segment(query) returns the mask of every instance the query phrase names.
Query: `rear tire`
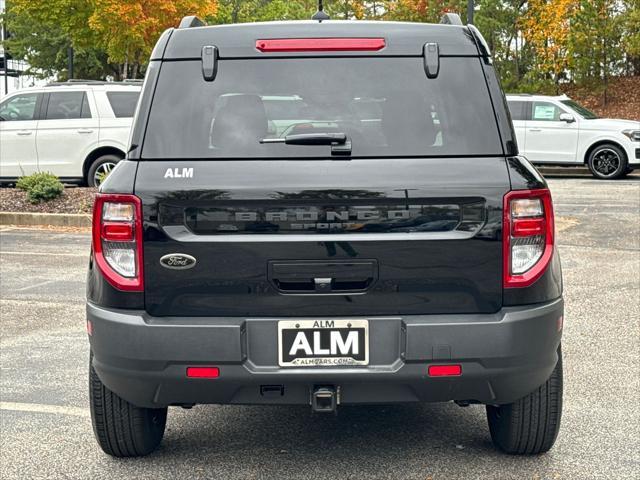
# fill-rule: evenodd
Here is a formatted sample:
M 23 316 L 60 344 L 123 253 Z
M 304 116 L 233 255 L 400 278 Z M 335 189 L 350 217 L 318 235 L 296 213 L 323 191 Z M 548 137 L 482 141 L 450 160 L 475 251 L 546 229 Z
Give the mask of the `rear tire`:
M 87 173 L 86 183 L 90 187 L 98 187 L 110 172 L 121 159 L 118 155 L 108 154 L 99 157 L 93 161 Z
M 155 409 L 136 407 L 109 390 L 100 380 L 91 364 L 90 360 L 89 388 L 91 419 L 96 440 L 104 452 L 115 457 L 134 457 L 147 455 L 155 450 L 161 442 L 165 428 L 168 408 Z
M 593 176 L 600 179 L 616 179 L 624 177 L 628 172 L 628 163 L 624 151 L 617 146 L 612 144 L 604 144 L 595 148 L 589 155 L 587 162 L 589 168 Z
M 561 348 L 559 347 L 557 364 L 549 379 L 535 391 L 511 404 L 496 406 L 487 406 L 487 416 L 491 435 L 494 445 L 504 452 L 511 454 L 538 454 L 546 452 L 553 446 L 556 440 L 560 426 L 562 410 L 563 381 Z

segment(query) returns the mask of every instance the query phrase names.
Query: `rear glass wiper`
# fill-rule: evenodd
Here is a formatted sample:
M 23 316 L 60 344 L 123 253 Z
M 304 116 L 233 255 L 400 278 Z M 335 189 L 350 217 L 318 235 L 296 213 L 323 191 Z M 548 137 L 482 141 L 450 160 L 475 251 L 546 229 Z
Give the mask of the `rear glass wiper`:
M 278 138 L 266 138 L 261 140 L 260 143 L 282 143 L 290 145 L 332 145 L 331 153 L 334 155 L 351 155 L 351 143 L 345 133 L 309 133 L 307 134 L 296 134 Z

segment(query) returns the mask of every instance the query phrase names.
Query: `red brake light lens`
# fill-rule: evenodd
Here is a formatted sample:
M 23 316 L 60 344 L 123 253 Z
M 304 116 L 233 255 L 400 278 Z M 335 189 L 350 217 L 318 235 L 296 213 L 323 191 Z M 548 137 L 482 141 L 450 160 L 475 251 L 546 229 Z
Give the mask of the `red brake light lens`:
M 503 283 L 505 288 L 526 287 L 532 284 L 542 276 L 550 262 L 553 254 L 554 242 L 554 217 L 551 196 L 548 189 L 513 191 L 506 194 L 504 198 L 503 221 Z
M 378 51 L 385 47 L 385 38 L 287 38 L 285 39 L 262 39 L 256 40 L 256 49 L 262 52 L 312 52 L 335 51 Z
M 134 241 L 134 229 L 132 223 L 106 222 L 102 222 L 102 231 L 101 235 L 104 240 L 113 241 Z
M 134 195 L 108 194 L 98 193 L 94 202 L 92 245 L 94 261 L 106 280 L 115 288 L 125 291 L 143 291 L 142 211 L 140 199 Z
M 533 219 L 514 219 L 512 223 L 512 235 L 516 237 L 530 236 L 535 235 L 543 235 L 545 232 L 545 227 L 546 223 L 544 218 L 537 218 Z

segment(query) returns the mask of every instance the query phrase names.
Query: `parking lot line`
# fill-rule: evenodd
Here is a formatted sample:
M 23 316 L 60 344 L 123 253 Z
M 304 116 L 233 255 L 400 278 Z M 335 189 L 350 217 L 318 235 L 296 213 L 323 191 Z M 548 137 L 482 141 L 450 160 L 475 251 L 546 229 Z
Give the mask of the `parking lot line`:
M 0 410 L 15 411 L 38 413 L 44 413 L 58 415 L 65 415 L 81 417 L 89 417 L 90 413 L 88 408 L 43 404 L 9 402 L 0 402 Z

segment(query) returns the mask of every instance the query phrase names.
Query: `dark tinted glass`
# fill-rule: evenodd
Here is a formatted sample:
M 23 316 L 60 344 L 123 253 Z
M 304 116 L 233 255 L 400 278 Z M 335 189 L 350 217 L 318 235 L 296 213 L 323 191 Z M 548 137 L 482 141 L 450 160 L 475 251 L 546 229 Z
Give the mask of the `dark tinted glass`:
M 115 116 L 119 118 L 133 117 L 134 113 L 140 93 L 141 92 L 107 92 L 107 97 L 111 106 Z
M 569 107 L 581 115 L 584 119 L 595 119 L 600 118 L 596 114 L 574 101 L 572 100 L 561 100 L 561 103 Z
M 518 101 L 513 101 L 509 100 L 508 105 L 512 119 L 513 120 L 527 120 L 530 102 Z
M 352 139 L 352 157 L 382 156 L 502 155 L 497 126 L 478 58 L 442 58 L 439 76 L 435 79 L 426 78 L 422 57 L 402 58 L 334 58 L 221 60 L 214 82 L 203 81 L 200 61 L 164 62 L 154 97 L 142 153 L 142 158 L 234 158 L 329 157 L 330 146 L 299 146 L 259 142 L 265 138 L 280 138 L 290 134 L 340 132 Z
M 47 111 L 45 119 L 49 120 L 56 119 L 68 119 L 91 118 L 91 114 L 87 98 L 85 92 L 54 92 L 49 95 Z

